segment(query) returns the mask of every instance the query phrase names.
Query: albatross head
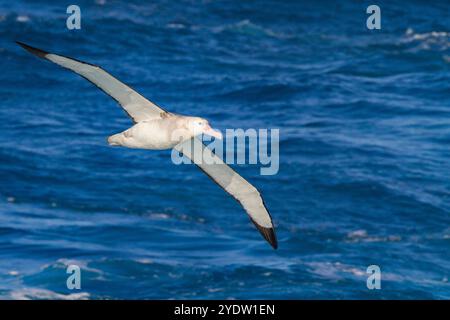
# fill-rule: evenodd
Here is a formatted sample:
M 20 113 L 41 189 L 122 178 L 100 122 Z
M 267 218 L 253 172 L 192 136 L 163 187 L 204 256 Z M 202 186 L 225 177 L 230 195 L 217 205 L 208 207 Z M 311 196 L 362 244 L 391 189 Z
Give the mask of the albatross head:
M 222 139 L 222 133 L 219 131 L 212 128 L 207 120 L 199 117 L 190 117 L 188 121 L 188 127 L 191 133 L 195 136 L 202 134 L 204 134 L 220 139 Z

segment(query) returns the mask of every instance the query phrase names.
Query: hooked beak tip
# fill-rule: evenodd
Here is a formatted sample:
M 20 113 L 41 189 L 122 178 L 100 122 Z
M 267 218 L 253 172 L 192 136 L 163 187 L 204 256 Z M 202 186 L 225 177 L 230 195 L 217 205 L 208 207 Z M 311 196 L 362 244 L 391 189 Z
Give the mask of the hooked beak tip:
M 210 128 L 204 132 L 206 134 L 215 138 L 223 140 L 221 139 L 223 139 L 223 135 L 222 134 L 219 130 L 215 130 L 215 129 Z

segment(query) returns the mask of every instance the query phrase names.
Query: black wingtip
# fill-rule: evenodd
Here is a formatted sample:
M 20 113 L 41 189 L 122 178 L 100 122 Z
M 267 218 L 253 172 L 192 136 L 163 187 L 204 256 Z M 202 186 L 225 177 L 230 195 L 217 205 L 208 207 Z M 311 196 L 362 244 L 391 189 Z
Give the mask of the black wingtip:
M 264 238 L 265 239 L 266 239 L 273 248 L 273 249 L 277 249 L 278 248 L 278 244 L 274 228 L 269 228 L 263 227 L 258 224 L 252 219 L 250 220 L 254 223 L 258 230 Z
M 15 42 L 29 52 L 41 58 L 45 58 L 45 56 L 49 53 L 37 48 L 32 47 L 26 44 L 19 41 L 17 41 Z

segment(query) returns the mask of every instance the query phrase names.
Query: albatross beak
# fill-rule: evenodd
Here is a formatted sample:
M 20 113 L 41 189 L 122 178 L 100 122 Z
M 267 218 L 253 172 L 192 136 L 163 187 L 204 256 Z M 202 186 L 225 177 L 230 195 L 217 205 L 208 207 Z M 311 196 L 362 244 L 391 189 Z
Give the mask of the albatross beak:
M 212 129 L 208 124 L 203 132 L 205 134 L 222 140 L 223 138 L 222 133 L 218 130 Z

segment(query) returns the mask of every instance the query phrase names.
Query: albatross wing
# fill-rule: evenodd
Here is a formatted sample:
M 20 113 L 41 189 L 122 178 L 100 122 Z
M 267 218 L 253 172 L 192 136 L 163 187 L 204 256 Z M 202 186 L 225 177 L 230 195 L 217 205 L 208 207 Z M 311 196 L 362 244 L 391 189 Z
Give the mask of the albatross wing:
M 270 244 L 275 250 L 277 247 L 277 241 L 271 217 L 258 190 L 229 166 L 223 162 L 223 160 L 215 154 L 197 138 L 193 138 L 183 142 L 173 148 L 182 153 L 189 158 L 216 183 L 239 202 L 243 206 L 250 218 L 262 235 Z
M 31 53 L 39 57 L 50 61 L 60 66 L 75 72 L 95 85 L 119 103 L 125 111 L 135 123 L 145 120 L 158 119 L 165 111 L 150 101 L 145 98 L 128 86 L 109 74 L 101 68 L 95 65 L 80 61 L 67 57 L 46 52 L 42 50 L 32 47 L 17 41 L 18 44 Z

